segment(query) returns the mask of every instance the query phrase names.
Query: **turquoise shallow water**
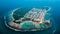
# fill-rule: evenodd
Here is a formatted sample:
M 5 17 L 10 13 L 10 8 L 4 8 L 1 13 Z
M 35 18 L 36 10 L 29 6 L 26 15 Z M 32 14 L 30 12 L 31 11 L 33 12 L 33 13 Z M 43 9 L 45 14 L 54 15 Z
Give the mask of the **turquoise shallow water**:
M 33 22 L 27 22 L 25 21 L 20 24 L 22 24 L 22 28 L 26 29 L 33 28 L 34 28 Z

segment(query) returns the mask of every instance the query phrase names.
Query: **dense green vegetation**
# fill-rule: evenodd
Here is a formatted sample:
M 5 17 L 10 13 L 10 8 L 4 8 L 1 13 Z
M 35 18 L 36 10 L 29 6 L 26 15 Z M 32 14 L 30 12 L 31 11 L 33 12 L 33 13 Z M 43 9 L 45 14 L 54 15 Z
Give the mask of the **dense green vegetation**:
M 17 10 L 13 13 L 13 17 L 16 21 L 17 20 L 20 18 L 24 17 L 24 15 L 31 9 L 29 8 L 30 9 L 26 8 L 21 8 Z

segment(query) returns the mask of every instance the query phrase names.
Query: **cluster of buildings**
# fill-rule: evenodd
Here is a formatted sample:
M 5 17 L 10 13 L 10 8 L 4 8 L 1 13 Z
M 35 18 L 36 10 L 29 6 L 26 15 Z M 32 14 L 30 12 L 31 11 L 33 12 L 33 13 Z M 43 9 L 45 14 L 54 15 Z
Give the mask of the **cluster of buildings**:
M 32 20 L 33 19 L 35 21 L 40 21 L 40 23 L 44 21 L 44 17 L 47 11 L 45 10 L 47 9 L 40 9 L 34 8 L 32 9 L 25 14 L 24 17 L 25 18 L 30 18 Z

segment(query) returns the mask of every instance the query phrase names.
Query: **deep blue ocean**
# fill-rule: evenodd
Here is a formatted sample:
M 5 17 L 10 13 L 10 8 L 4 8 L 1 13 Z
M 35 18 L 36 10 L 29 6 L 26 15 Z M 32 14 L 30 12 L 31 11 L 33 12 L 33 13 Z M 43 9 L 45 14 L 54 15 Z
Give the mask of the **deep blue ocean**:
M 60 0 L 0 0 L 0 34 L 56 34 L 60 34 Z M 28 7 L 26 8 L 37 7 L 42 7 L 43 6 L 50 6 L 51 8 L 51 13 L 54 20 L 55 25 L 55 29 L 56 29 L 54 33 L 50 33 L 48 29 L 48 33 L 46 31 L 46 33 L 38 31 L 36 32 L 17 32 L 12 30 L 8 28 L 4 25 L 4 21 L 3 16 L 6 16 L 4 15 L 8 14 L 8 12 L 14 9 L 19 8 L 24 8 Z

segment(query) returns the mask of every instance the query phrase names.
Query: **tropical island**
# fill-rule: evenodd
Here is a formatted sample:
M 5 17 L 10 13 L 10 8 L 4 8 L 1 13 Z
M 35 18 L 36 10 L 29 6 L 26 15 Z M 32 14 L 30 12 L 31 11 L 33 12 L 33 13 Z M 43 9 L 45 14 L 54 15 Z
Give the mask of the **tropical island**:
M 20 13 L 23 15 L 21 16 L 22 15 L 17 15 L 21 17 L 17 17 L 19 19 L 16 19 L 16 15 L 15 17 L 14 15 L 16 14 L 13 14 L 14 12 L 12 14 L 13 18 L 12 16 L 13 20 L 12 21 L 8 23 L 10 27 L 22 30 L 31 30 L 35 29 L 38 30 L 36 29 L 43 30 L 50 27 L 51 21 L 50 23 L 50 19 L 46 20 L 45 21 L 45 16 L 48 11 L 45 9 L 31 8 L 33 9 L 31 9 L 27 12 L 24 14 Z

